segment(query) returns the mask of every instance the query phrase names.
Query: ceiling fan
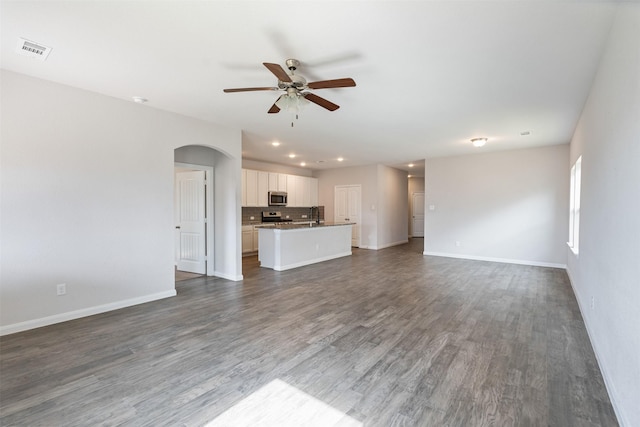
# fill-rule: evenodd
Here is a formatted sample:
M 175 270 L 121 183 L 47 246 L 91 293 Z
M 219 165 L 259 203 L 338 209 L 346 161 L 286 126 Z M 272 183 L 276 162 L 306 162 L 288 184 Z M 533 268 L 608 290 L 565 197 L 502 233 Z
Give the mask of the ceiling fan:
M 262 64 L 278 78 L 278 83 L 277 87 L 263 87 L 241 88 L 224 89 L 224 93 L 242 92 L 251 91 L 282 90 L 286 92 L 280 96 L 267 112 L 270 113 L 277 113 L 282 109 L 286 109 L 297 112 L 301 106 L 309 102 L 314 103 L 330 111 L 338 110 L 339 106 L 329 101 L 306 90 L 313 89 L 352 87 L 357 86 L 353 78 L 345 78 L 312 82 L 307 83 L 306 79 L 300 75 L 295 75 L 294 72 L 300 65 L 300 61 L 293 59 L 286 59 L 286 66 L 291 71 L 289 75 L 279 64 L 271 63 L 264 63 Z

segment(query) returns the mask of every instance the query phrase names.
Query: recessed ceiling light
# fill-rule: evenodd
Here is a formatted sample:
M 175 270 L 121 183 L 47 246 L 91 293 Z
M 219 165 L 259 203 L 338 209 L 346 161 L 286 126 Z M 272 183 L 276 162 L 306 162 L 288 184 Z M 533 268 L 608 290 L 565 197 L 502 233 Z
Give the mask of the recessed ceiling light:
M 411 163 L 409 164 L 408 165 L 409 169 L 410 168 L 414 167 L 414 165 L 415 164 Z
M 301 162 L 300 165 L 300 166 L 304 166 L 302 167 L 306 166 L 306 163 L 305 162 Z
M 472 144 L 476 147 L 481 147 L 485 145 L 488 140 L 488 138 L 475 138 L 471 139 Z
M 147 99 L 143 97 L 137 96 L 133 96 L 132 98 L 134 102 L 141 104 L 148 102 L 148 99 Z
M 338 162 L 342 162 L 344 159 L 345 158 L 339 157 L 337 159 Z
M 294 157 L 295 159 L 296 155 L 292 153 L 288 155 L 288 157 L 293 159 Z
M 412 178 L 411 177 L 410 173 L 409 175 L 407 175 L 408 178 Z
M 272 144 L 274 147 L 278 147 L 280 144 L 281 143 L 277 141 L 273 141 Z

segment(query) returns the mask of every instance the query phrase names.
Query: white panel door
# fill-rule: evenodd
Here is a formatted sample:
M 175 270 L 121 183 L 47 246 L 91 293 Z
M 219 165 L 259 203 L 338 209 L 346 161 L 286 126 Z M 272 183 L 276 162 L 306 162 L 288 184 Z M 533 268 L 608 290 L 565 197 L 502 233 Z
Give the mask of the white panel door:
M 176 219 L 177 223 L 176 227 L 179 231 L 178 246 L 177 252 L 178 256 L 177 265 L 178 270 L 202 274 L 206 274 L 206 254 L 205 181 L 205 171 L 192 171 L 190 172 L 181 172 L 176 174 L 176 190 L 177 206 Z
M 337 223 L 349 222 L 354 224 L 352 227 L 352 246 L 356 247 L 360 247 L 361 211 L 361 185 L 346 185 L 344 186 L 336 186 L 334 191 L 334 221 Z
M 425 205 L 425 201 L 424 192 L 419 192 L 415 193 L 412 193 L 412 237 L 424 237 L 424 225 Z

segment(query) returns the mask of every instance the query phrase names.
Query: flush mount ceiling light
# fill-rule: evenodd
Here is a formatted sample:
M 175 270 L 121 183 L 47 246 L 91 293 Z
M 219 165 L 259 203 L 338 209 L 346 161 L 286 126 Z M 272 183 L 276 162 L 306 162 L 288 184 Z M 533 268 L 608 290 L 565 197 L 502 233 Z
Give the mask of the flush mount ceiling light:
M 475 138 L 471 139 L 471 141 L 474 147 L 481 147 L 483 146 L 487 143 L 488 139 L 488 138 Z

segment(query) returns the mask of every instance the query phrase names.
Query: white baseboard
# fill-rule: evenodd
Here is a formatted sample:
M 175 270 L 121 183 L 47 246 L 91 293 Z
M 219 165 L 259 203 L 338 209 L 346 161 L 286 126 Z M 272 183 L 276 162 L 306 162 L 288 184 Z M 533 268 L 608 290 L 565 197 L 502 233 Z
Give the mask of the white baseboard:
M 403 240 L 386 244 L 377 246 L 372 246 L 368 247 L 368 249 L 377 250 L 383 249 L 408 243 L 408 238 L 407 240 Z
M 213 276 L 222 278 L 233 281 L 241 281 L 243 280 L 243 276 L 242 274 L 238 275 L 232 275 L 217 271 L 214 271 Z
M 616 403 L 618 394 L 613 382 L 610 381 L 610 375 L 605 367 L 606 365 L 601 362 L 601 358 L 597 348 L 594 344 L 593 335 L 585 316 L 586 311 L 581 303 L 581 299 L 574 284 L 571 272 L 567 268 L 567 274 L 583 320 L 591 345 L 595 355 L 598 366 L 600 370 L 615 414 L 620 427 L 631 426 L 630 420 L 625 419 L 623 411 L 618 406 Z
M 484 261 L 494 262 L 515 264 L 535 266 L 557 268 L 566 269 L 566 264 L 562 264 L 542 262 L 535 261 L 511 259 L 488 257 L 470 255 L 458 254 L 435 252 L 424 251 L 423 255 L 444 257 L 464 259 Z
M 76 319 L 106 312 L 149 302 L 175 296 L 177 291 L 173 290 L 157 293 L 140 297 L 119 301 L 112 303 L 91 307 L 32 320 L 8 325 L 0 327 L 0 336 L 7 335 L 54 324 Z

